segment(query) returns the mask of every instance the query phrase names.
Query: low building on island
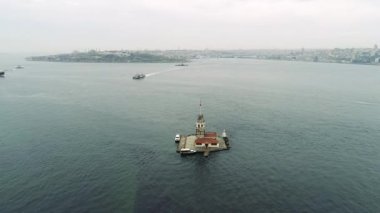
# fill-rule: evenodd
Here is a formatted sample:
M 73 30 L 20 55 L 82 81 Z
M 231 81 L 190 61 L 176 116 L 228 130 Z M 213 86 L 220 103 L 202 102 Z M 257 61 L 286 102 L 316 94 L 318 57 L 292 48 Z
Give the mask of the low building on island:
M 215 132 L 208 132 L 204 134 L 203 137 L 200 137 L 195 140 L 195 147 L 214 147 L 218 148 L 219 146 L 219 141 L 217 139 L 217 133 Z
M 184 135 L 180 135 L 180 139 L 175 141 L 178 142 L 177 148 L 177 152 L 181 153 L 183 155 L 190 154 L 194 154 L 199 152 L 204 153 L 204 156 L 208 156 L 210 152 L 217 151 L 226 150 L 230 148 L 228 138 L 224 129 L 222 135 L 219 135 L 215 132 L 206 132 L 206 124 L 204 116 L 202 112 L 202 106 L 200 103 L 200 112 L 197 119 L 196 126 L 195 134 L 191 134 L 186 136 Z

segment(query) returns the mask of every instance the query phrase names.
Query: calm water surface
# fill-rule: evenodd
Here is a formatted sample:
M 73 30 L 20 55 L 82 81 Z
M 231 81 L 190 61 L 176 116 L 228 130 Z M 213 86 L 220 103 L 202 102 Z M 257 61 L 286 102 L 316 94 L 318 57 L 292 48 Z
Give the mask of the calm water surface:
M 0 55 L 0 69 L 8 69 L 22 63 L 26 69 L 10 70 L 0 82 L 0 212 L 227 212 L 380 212 L 380 67 L 334 64 L 229 59 L 195 61 L 188 67 L 176 67 L 172 64 L 99 64 L 27 62 L 18 57 Z M 232 150 L 212 154 L 207 159 L 200 155 L 181 157 L 175 152 L 174 134 L 193 134 L 200 97 L 202 101 L 208 130 L 221 132 L 225 128 L 231 137 Z M 152 74 L 143 80 L 135 81 L 130 77 L 139 72 Z

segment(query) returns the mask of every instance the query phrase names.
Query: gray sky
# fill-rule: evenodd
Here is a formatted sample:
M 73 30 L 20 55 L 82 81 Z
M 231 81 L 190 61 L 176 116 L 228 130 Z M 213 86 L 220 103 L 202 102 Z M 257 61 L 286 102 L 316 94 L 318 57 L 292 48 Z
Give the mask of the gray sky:
M 70 52 L 74 50 L 105 49 L 226 49 L 297 48 L 371 47 L 376 43 L 380 43 L 380 0 L 374 0 L 0 0 L 1 13 L 0 18 L 0 52 Z

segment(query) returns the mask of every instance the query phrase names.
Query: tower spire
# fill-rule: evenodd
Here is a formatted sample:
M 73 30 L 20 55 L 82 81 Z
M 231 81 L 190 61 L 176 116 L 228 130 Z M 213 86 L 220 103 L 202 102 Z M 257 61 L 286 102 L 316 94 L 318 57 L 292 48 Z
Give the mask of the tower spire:
M 205 132 L 205 122 L 204 117 L 202 113 L 202 103 L 200 98 L 199 111 L 200 109 L 196 124 L 196 135 L 200 137 L 203 136 L 204 136 Z
M 202 115 L 202 103 L 200 98 L 200 103 L 199 108 L 200 106 L 200 111 L 199 115 Z

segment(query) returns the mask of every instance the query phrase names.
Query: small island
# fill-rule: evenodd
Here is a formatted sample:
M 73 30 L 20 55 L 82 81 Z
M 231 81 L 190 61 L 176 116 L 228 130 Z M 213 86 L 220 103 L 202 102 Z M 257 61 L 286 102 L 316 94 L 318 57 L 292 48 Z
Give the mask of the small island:
M 228 138 L 225 130 L 224 129 L 222 135 L 219 135 L 215 132 L 206 132 L 205 127 L 206 127 L 205 123 L 205 119 L 202 112 L 202 106 L 200 102 L 200 112 L 197 119 L 196 126 L 196 130 L 195 134 L 191 134 L 186 136 L 184 135 L 177 134 L 175 138 L 175 142 L 178 143 L 177 148 L 177 152 L 182 155 L 186 155 L 198 153 L 203 153 L 204 157 L 208 157 L 210 152 L 214 152 L 219 151 L 226 150 L 230 149 L 229 139 Z
M 181 56 L 171 55 L 165 55 L 158 51 L 124 51 L 120 50 L 110 51 L 101 51 L 92 50 L 85 52 L 81 52 L 75 51 L 71 53 L 63 54 L 52 55 L 42 56 L 34 56 L 26 58 L 26 60 L 33 61 L 61 62 L 73 62 L 96 63 L 176 63 L 181 62 L 188 61 L 185 57 Z

